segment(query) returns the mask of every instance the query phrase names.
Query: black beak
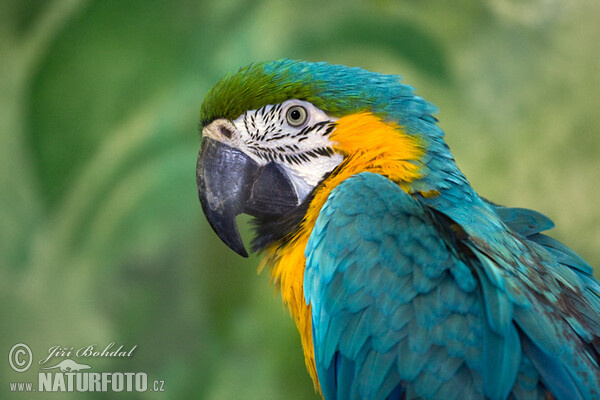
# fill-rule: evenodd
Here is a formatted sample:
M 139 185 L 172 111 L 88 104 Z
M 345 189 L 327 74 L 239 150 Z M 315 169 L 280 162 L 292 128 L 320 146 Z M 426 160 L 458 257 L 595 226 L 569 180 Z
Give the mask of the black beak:
M 199 153 L 197 164 L 197 180 L 198 194 L 205 216 L 213 229 L 225 244 L 237 253 L 244 257 L 249 257 L 237 228 L 235 219 L 237 215 L 244 213 L 261 218 L 275 218 L 284 214 L 299 205 L 299 200 L 291 183 L 285 172 L 279 165 L 272 162 L 261 166 L 241 151 L 215 140 L 208 138 L 204 138 Z

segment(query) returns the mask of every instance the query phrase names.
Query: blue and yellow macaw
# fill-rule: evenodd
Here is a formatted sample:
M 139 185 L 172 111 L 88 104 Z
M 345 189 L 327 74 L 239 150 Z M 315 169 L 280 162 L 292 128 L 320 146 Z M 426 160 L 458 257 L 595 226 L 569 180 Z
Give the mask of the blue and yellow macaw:
M 339 65 L 283 60 L 250 65 L 220 80 L 207 94 L 201 109 L 202 142 L 196 171 L 199 196 L 206 217 L 220 238 L 239 255 L 247 256 L 234 219 L 243 212 L 254 217 L 256 235 L 251 247 L 264 253 L 263 264 L 267 266 L 300 332 L 308 372 L 325 399 L 534 399 L 583 400 L 600 399 L 600 286 L 589 264 L 567 247 L 542 233 L 554 225 L 548 218 L 532 210 L 499 206 L 479 196 L 458 168 L 433 115 L 436 109 L 396 77 Z

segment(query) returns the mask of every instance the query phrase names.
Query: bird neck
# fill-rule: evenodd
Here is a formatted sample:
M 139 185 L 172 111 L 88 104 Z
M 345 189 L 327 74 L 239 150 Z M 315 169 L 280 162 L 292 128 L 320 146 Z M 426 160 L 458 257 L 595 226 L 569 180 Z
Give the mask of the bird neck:
M 336 129 L 332 132 L 330 139 L 334 144 L 334 150 L 344 155 L 345 159 L 333 174 L 341 175 L 335 181 L 343 180 L 355 174 L 367 171 L 380 174 L 399 184 L 402 188 L 410 192 L 410 183 L 423 177 L 422 164 L 421 160 L 426 151 L 426 142 L 420 137 L 406 134 L 401 126 L 395 122 L 386 122 L 371 113 L 363 112 L 340 118 L 336 123 Z
M 406 134 L 398 124 L 385 122 L 371 113 L 360 113 L 340 118 L 336 123 L 336 128 L 330 137 L 334 144 L 335 150 L 345 156 L 344 161 L 316 188 L 303 218 L 294 232 L 283 239 L 272 243 L 265 250 L 260 269 L 267 265 L 270 269 L 272 281 L 280 290 L 284 303 L 290 311 L 300 333 L 307 367 L 317 390 L 320 390 L 315 366 L 310 305 L 306 304 L 303 287 L 305 264 L 305 248 L 320 212 L 332 191 L 345 180 L 361 172 L 372 172 L 386 176 L 407 191 L 411 191 L 410 184 L 423 176 L 421 159 L 425 153 L 423 142 L 417 137 Z

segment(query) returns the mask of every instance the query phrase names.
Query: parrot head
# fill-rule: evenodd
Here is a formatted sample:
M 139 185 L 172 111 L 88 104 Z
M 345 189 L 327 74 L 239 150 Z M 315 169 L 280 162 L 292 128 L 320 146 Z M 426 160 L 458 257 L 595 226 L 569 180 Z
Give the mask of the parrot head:
M 359 68 L 284 59 L 272 62 L 253 64 L 223 78 L 208 92 L 201 108 L 200 127 L 203 139 L 197 162 L 197 183 L 200 202 L 210 225 L 225 244 L 244 257 L 248 256 L 236 224 L 236 216 L 245 213 L 255 218 L 257 234 L 252 246 L 255 250 L 284 237 L 301 222 L 315 193 L 327 178 L 344 169 L 355 173 L 371 170 L 386 175 L 408 190 L 424 193 L 434 192 L 439 189 L 427 183 L 427 149 L 432 149 L 431 143 L 444 135 L 431 115 L 436 107 L 414 95 L 411 87 L 400 83 L 399 76 L 374 73 Z M 445 151 L 443 141 L 437 151 Z

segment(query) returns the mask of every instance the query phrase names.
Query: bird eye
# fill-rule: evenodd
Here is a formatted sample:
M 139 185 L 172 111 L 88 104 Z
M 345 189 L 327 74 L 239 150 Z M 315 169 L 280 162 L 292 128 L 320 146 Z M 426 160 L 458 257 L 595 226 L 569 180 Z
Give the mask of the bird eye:
M 287 121 L 290 126 L 297 127 L 302 125 L 306 122 L 308 114 L 305 108 L 301 106 L 292 106 L 287 110 L 286 117 Z

